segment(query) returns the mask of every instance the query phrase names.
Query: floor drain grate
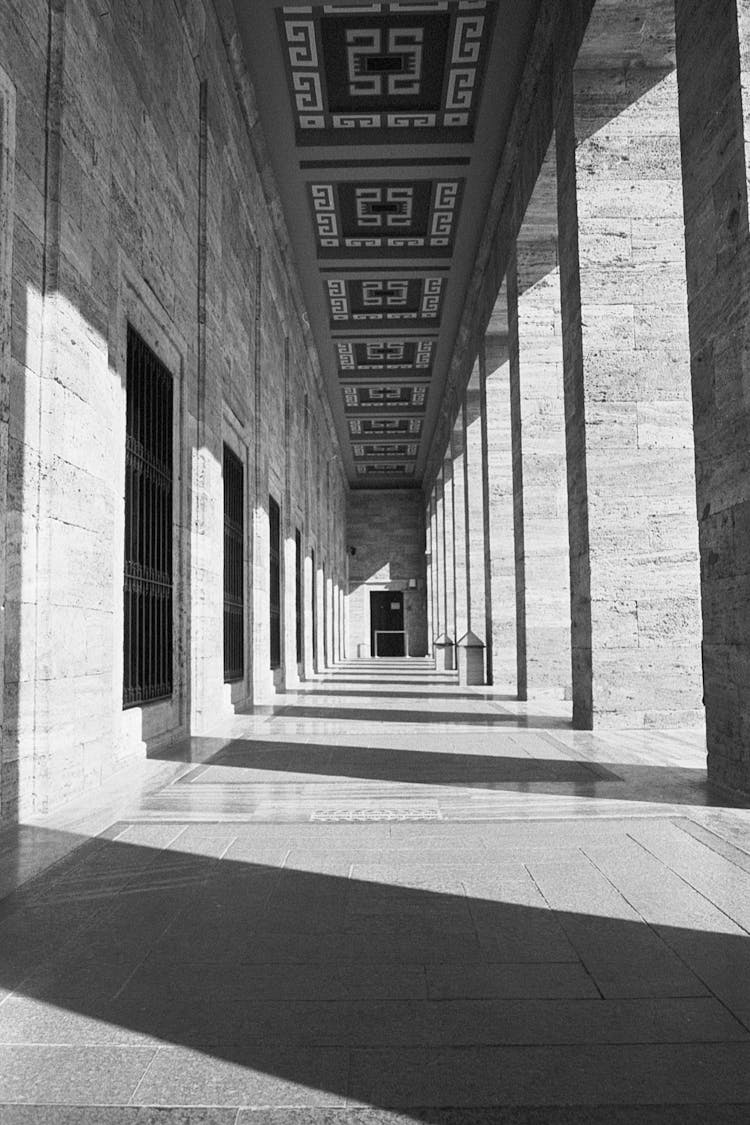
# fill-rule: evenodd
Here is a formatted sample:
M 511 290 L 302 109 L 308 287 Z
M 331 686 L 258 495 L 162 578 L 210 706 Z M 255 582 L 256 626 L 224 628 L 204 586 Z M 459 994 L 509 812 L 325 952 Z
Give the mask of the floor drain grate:
M 412 821 L 433 821 L 441 819 L 438 808 L 426 806 L 420 807 L 411 805 L 407 808 L 400 809 L 391 807 L 326 808 L 313 811 L 310 817 L 311 821 L 324 822 L 357 822 Z

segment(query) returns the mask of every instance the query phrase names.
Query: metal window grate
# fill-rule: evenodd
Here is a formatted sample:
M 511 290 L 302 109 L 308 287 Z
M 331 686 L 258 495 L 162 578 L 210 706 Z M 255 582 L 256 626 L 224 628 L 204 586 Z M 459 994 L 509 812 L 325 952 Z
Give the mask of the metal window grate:
M 127 707 L 170 697 L 173 689 L 173 585 L 172 562 L 173 538 L 173 383 L 171 374 L 132 327 L 128 326 L 127 351 L 127 382 L 124 599 L 124 676 L 123 705 Z
M 269 497 L 269 522 L 270 542 L 269 563 L 270 637 L 270 662 L 272 670 L 281 667 L 281 579 L 280 556 L 281 549 L 280 532 L 280 511 L 279 506 L 273 497 Z
M 303 579 L 302 556 L 302 537 L 298 528 L 295 533 L 295 600 L 296 622 L 296 660 L 299 665 L 303 660 Z
M 224 512 L 224 681 L 229 682 L 241 680 L 244 674 L 244 475 L 242 462 L 228 446 L 224 444 L 223 458 Z

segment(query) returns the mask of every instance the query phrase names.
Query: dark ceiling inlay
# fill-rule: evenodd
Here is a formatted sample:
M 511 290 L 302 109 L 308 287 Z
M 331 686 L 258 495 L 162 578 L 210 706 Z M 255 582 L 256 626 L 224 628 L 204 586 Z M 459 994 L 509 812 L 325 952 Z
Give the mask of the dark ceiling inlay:
M 309 185 L 320 256 L 341 257 L 341 251 L 356 251 L 356 257 L 379 256 L 383 249 L 398 249 L 402 257 L 446 256 L 451 253 L 463 182 L 459 180 L 420 181 L 380 183 L 318 183 Z
M 352 448 L 355 459 L 374 461 L 384 461 L 415 460 L 418 453 L 418 443 L 409 444 L 389 442 L 387 443 L 353 443 Z
M 340 375 L 344 378 L 353 373 L 372 373 L 373 377 L 393 371 L 416 370 L 422 377 L 430 370 L 433 358 L 434 340 L 428 339 L 386 338 L 381 339 L 343 340 L 336 340 L 336 349 L 338 354 Z
M 422 420 L 418 417 L 384 417 L 370 418 L 349 418 L 349 429 L 351 437 L 375 440 L 407 438 L 412 439 L 421 435 Z
M 300 160 L 300 168 L 304 170 L 323 169 L 388 168 L 404 168 L 404 158 L 398 159 L 380 159 L 362 160 L 358 159 L 340 160 Z M 418 158 L 410 156 L 408 162 L 410 167 L 468 166 L 471 162 L 470 157 L 432 157 Z
M 437 326 L 445 281 L 444 277 L 405 278 L 397 275 L 379 276 L 373 278 L 351 279 L 343 277 L 326 279 L 332 328 L 344 328 L 350 325 L 365 327 L 369 324 L 377 326 L 385 324 L 390 325 Z
M 353 131 L 366 133 L 368 143 L 431 141 L 471 141 L 490 29 L 492 6 L 487 0 L 424 0 L 420 2 L 386 1 L 349 6 L 288 4 L 278 12 L 299 142 L 311 144 L 349 143 Z
M 365 475 L 413 475 L 415 468 L 414 462 L 405 463 L 385 463 L 381 464 L 375 463 L 357 463 L 356 468 L 358 474 Z
M 368 386 L 346 384 L 342 386 L 345 408 L 348 413 L 360 413 L 371 414 L 382 413 L 423 412 L 428 389 L 426 384 L 409 385 L 405 384 L 393 385 L 388 384 Z

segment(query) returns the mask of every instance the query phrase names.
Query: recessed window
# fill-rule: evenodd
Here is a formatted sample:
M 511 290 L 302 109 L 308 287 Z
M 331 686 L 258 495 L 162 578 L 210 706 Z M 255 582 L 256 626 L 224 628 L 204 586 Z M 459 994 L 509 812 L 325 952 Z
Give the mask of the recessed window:
M 124 609 L 124 706 L 128 707 L 171 697 L 173 686 L 173 379 L 169 371 L 134 329 L 129 325 L 127 342 Z
M 241 680 L 244 675 L 244 478 L 242 461 L 228 446 L 224 444 L 223 465 L 224 499 L 224 681 L 229 682 Z

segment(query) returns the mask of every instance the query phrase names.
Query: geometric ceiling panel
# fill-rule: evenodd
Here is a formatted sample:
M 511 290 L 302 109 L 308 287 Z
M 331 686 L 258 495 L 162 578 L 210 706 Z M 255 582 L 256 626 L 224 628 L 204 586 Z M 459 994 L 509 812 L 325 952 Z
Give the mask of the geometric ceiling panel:
M 406 417 L 386 418 L 350 418 L 348 422 L 350 434 L 354 438 L 375 440 L 379 441 L 392 438 L 411 438 L 418 437 L 421 433 L 422 422 L 420 418 L 410 418 Z
M 298 144 L 347 144 L 360 133 L 367 143 L 418 143 L 427 140 L 448 143 L 471 141 L 490 34 L 492 6 L 485 0 L 383 0 L 355 5 L 287 4 L 278 15 Z
M 374 462 L 406 460 L 415 460 L 417 456 L 419 447 L 416 442 L 409 444 L 401 442 L 397 443 L 353 443 L 352 447 L 355 460 L 368 460 Z
M 335 344 L 338 356 L 340 377 L 346 379 L 355 374 L 365 375 L 376 378 L 398 372 L 408 375 L 416 373 L 418 377 L 423 377 L 429 372 L 434 356 L 434 340 L 419 338 L 375 338 L 337 340 Z
M 367 323 L 397 325 L 408 322 L 408 326 L 423 327 L 436 324 L 440 313 L 444 283 L 444 277 L 405 278 L 397 274 L 353 279 L 345 277 L 327 278 L 327 286 L 332 328 L 364 327 Z
M 521 106 L 518 95 L 546 0 L 221 0 L 236 13 L 242 50 L 248 61 L 258 115 L 260 155 L 268 154 L 269 187 L 278 191 L 289 241 L 289 262 L 297 262 L 303 300 L 341 448 L 341 464 L 353 488 L 419 488 L 430 465 L 430 448 L 462 386 L 468 343 L 462 330 L 483 241 L 496 219 L 498 178 Z M 398 444 L 399 452 L 368 449 Z
M 346 412 L 352 414 L 363 414 L 422 413 L 425 407 L 428 386 L 426 383 L 413 385 L 402 384 L 388 385 L 342 385 L 342 391 Z
M 463 184 L 459 179 L 414 181 L 314 183 L 309 188 L 320 257 L 342 258 L 342 250 L 352 252 L 349 257 L 380 257 L 384 249 L 398 250 L 401 257 L 445 257 L 451 255 Z
M 356 463 L 356 472 L 361 475 L 370 475 L 402 477 L 413 476 L 415 469 L 415 462 L 387 463 Z

